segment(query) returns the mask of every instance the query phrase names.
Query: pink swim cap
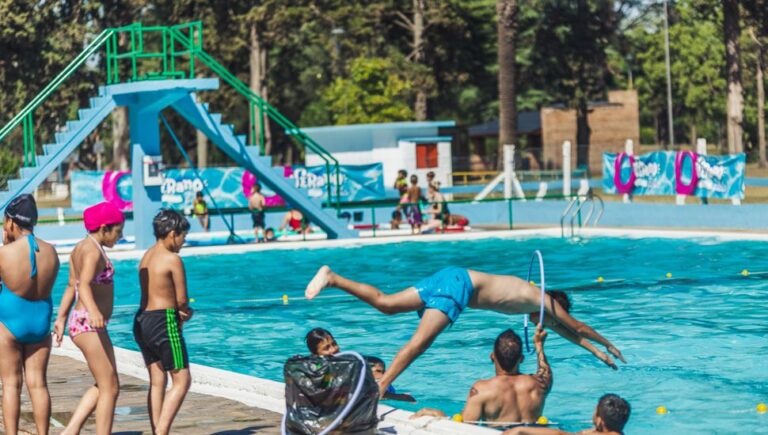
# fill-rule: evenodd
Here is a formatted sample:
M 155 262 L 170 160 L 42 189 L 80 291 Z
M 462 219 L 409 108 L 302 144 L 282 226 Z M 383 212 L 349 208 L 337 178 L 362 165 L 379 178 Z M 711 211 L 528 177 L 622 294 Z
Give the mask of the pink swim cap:
M 110 202 L 102 202 L 86 209 L 83 214 L 84 224 L 87 231 L 92 232 L 98 230 L 103 225 L 110 225 L 123 223 L 126 220 L 123 214 L 115 205 Z

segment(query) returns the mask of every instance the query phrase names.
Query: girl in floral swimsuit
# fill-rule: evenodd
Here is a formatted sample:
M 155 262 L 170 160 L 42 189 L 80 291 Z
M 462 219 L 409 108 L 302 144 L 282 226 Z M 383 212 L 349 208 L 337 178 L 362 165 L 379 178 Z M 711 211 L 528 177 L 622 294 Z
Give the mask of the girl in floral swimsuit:
M 86 209 L 84 213 L 84 222 L 88 234 L 71 252 L 69 282 L 61 301 L 58 316 L 53 328 L 57 344 L 61 343 L 67 322 L 70 338 L 83 353 L 96 382 L 83 396 L 63 434 L 78 433 L 92 412 L 96 412 L 96 434 L 110 434 L 119 387 L 114 352 L 106 327 L 112 314 L 114 302 L 114 268 L 103 247 L 113 247 L 122 236 L 124 216 L 116 206 L 105 202 Z

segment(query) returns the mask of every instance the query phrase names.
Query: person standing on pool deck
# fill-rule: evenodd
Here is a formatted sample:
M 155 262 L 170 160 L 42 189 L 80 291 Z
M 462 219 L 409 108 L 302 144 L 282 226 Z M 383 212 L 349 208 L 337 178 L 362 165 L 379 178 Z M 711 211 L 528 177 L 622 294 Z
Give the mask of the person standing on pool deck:
M 265 197 L 260 193 L 261 189 L 260 184 L 255 183 L 252 188 L 251 195 L 248 200 L 248 207 L 251 214 L 256 243 L 265 242 L 267 241 L 264 235 L 265 219 L 264 204 L 265 206 Z
M 623 429 L 627 422 L 630 416 L 631 408 L 628 402 L 624 399 L 614 394 L 606 394 L 601 397 L 592 417 L 594 426 L 593 428 L 573 433 L 551 428 L 529 427 L 520 427 L 511 429 L 502 433 L 502 435 L 567 435 L 571 434 L 594 435 L 623 435 Z
M 537 287 L 515 276 L 497 275 L 455 267 L 448 267 L 410 287 L 395 294 L 386 294 L 371 285 L 353 281 L 333 272 L 327 265 L 320 268 L 305 290 L 306 299 L 312 299 L 326 287 L 338 288 L 354 296 L 385 314 L 393 314 L 415 311 L 422 317 L 415 333 L 397 354 L 380 384 L 380 388 L 383 392 L 411 363 L 430 347 L 435 338 L 450 324 L 454 323 L 464 308 L 469 307 L 494 311 L 506 314 L 525 314 L 538 310 L 541 304 L 541 292 Z M 595 341 L 605 346 L 608 351 L 624 362 L 623 356 L 610 342 L 587 325 L 573 318 L 551 296 L 545 295 L 545 313 L 578 336 Z
M 418 184 L 418 177 L 414 173 L 410 178 L 411 184 L 407 191 L 407 196 L 408 200 L 407 211 L 408 220 L 412 230 L 412 234 L 421 234 L 421 227 L 423 223 L 423 219 L 420 208 L 420 202 L 422 198 L 421 190 Z
M 141 288 L 141 299 L 140 308 L 135 317 L 133 333 L 149 372 L 150 384 L 148 395 L 148 410 L 153 433 L 161 435 L 169 434 L 174 419 L 183 402 L 191 384 L 188 357 L 181 325 L 192 317 L 192 310 L 189 303 L 184 265 L 179 254 L 191 225 L 186 218 L 174 210 L 163 209 L 153 218 L 153 228 L 157 243 L 144 254 L 139 265 L 139 276 Z M 173 386 L 166 392 L 167 379 L 169 371 Z
M 470 391 L 461 415 L 464 422 L 482 422 L 488 424 L 495 422 L 510 422 L 533 423 L 541 416 L 547 396 L 551 389 L 553 379 L 551 370 L 544 353 L 544 343 L 547 333 L 543 328 L 537 328 L 534 338 L 538 364 L 537 372 L 533 375 L 520 374 L 519 368 L 524 359 L 522 342 L 519 336 L 509 328 L 496 338 L 490 358 L 494 365 L 496 374 L 493 378 L 475 382 Z M 435 409 L 425 408 L 414 414 L 411 418 L 426 416 L 445 417 L 444 412 Z
M 0 347 L 0 376 L 2 380 L 2 407 L 4 430 L 9 434 L 17 434 L 22 380 L 25 380 L 32 405 L 33 414 L 38 434 L 48 434 L 50 420 L 51 404 L 46 378 L 46 374 L 51 348 L 50 323 L 52 312 L 51 292 L 59 269 L 59 262 L 56 250 L 52 245 L 35 237 L 33 231 L 38 215 L 33 195 L 25 194 L 14 198 L 6 208 L 3 226 L 3 245 L 0 249 Z
M 96 417 L 96 433 L 101 434 L 111 434 L 116 403 L 119 392 L 119 383 L 113 347 L 107 329 L 114 307 L 114 268 L 103 247 L 112 247 L 121 239 L 125 219 L 123 213 L 111 202 L 104 202 L 88 208 L 83 213 L 84 225 L 89 234 L 75 246 L 70 255 L 70 270 L 68 284 L 62 297 L 54 330 L 57 346 L 61 343 L 67 323 L 70 337 L 83 354 L 96 383 L 83 396 L 62 434 L 79 433 L 89 416 L 95 411 Z
M 193 204 L 193 213 L 198 219 L 202 228 L 206 232 L 210 231 L 209 220 L 209 213 L 208 209 L 207 204 L 203 196 L 203 192 L 199 190 L 196 194 L 196 197 Z

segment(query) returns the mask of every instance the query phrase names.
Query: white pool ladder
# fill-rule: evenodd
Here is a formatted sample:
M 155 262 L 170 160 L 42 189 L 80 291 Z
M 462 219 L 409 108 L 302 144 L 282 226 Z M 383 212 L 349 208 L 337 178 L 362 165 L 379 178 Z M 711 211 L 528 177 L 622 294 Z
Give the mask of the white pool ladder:
M 577 195 L 572 198 L 561 215 L 560 223 L 561 229 L 561 237 L 566 237 L 565 232 L 565 222 L 569 219 L 570 233 L 570 237 L 575 237 L 575 223 L 578 222 L 578 227 L 589 226 L 597 226 L 604 213 L 604 202 L 601 197 L 589 189 L 585 196 Z M 581 220 L 582 209 L 588 204 L 589 206 L 585 219 Z

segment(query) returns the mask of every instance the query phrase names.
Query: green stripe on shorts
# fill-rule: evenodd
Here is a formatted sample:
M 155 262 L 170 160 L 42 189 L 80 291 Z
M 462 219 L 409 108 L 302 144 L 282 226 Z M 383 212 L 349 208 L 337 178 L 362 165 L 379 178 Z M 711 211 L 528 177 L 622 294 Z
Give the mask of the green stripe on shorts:
M 171 345 L 174 367 L 174 369 L 179 370 L 183 368 L 183 355 L 177 321 L 174 309 L 166 309 L 167 327 L 167 331 Z

